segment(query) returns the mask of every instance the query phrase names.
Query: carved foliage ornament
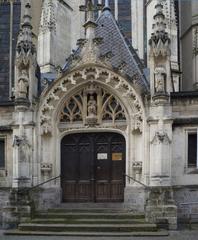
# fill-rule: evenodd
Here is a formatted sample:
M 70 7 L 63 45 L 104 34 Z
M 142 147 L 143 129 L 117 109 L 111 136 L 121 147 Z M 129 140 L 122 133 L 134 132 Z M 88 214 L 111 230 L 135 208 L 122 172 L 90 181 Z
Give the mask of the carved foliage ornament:
M 80 70 L 77 70 L 57 81 L 57 82 L 49 92 L 47 92 L 43 102 L 40 109 L 40 121 L 41 133 L 49 133 L 53 130 L 53 125 L 52 120 L 54 119 L 56 110 L 61 101 L 61 99 L 65 98 L 66 94 L 73 89 L 79 84 L 88 83 L 90 80 L 93 84 L 99 83 L 96 87 L 100 85 L 100 83 L 106 85 L 118 92 L 118 94 L 122 96 L 123 99 L 127 99 L 129 101 L 129 105 L 132 109 L 133 115 L 133 130 L 137 129 L 142 130 L 143 114 L 143 108 L 138 96 L 130 84 L 126 81 L 116 74 L 112 72 L 101 67 L 90 66 L 84 68 Z M 117 99 L 103 89 L 99 88 L 94 90 L 95 91 L 89 89 L 80 91 L 69 99 L 65 105 L 60 117 L 61 121 L 67 121 L 71 123 L 77 121 L 87 121 L 87 117 L 91 115 L 90 111 L 88 115 L 88 109 L 85 110 L 85 106 L 87 106 L 92 94 L 97 104 L 94 108 L 94 102 L 92 102 L 92 111 L 97 113 L 97 123 L 104 121 L 109 121 L 110 119 L 114 122 L 124 118 L 124 114 L 121 105 Z M 84 98 L 83 95 L 85 94 L 87 96 L 86 103 L 82 102 Z M 92 85 L 88 85 L 89 88 Z
M 55 8 L 54 4 L 52 0 L 44 0 L 42 9 L 41 22 L 40 28 L 40 32 L 44 33 L 50 31 L 48 32 L 55 31 L 56 31 L 56 21 L 55 14 L 54 10 Z

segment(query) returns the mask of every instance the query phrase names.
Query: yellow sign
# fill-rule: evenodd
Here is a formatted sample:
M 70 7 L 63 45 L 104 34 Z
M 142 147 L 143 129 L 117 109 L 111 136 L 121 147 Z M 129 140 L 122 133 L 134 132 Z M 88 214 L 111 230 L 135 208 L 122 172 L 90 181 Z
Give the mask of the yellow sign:
M 122 160 L 122 153 L 112 153 L 112 160 L 114 161 L 118 161 Z

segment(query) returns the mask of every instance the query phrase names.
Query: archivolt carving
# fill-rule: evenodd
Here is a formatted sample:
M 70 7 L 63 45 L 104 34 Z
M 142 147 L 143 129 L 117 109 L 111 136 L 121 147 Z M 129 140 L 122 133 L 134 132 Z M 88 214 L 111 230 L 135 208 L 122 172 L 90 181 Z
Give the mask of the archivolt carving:
M 75 71 L 62 78 L 57 80 L 54 84 L 52 88 L 45 92 L 44 100 L 41 105 L 40 110 L 40 121 L 41 133 L 48 133 L 52 131 L 53 121 L 55 117 L 56 110 L 63 98 L 65 98 L 66 94 L 75 89 L 78 85 L 89 82 L 94 83 L 101 83 L 113 89 L 120 96 L 124 99 L 127 99 L 133 109 L 133 116 L 131 116 L 133 119 L 133 130 L 137 129 L 142 130 L 143 113 L 143 109 L 141 101 L 136 93 L 133 88 L 132 85 L 115 73 L 102 67 L 90 66 L 79 70 L 75 70 Z M 110 118 L 114 121 L 124 119 L 124 116 L 122 112 L 122 106 L 117 103 L 114 98 L 110 95 L 105 95 L 108 93 L 102 92 L 103 102 L 103 108 L 99 108 L 101 109 L 100 115 L 103 121 Z M 75 109 L 71 110 L 73 112 L 71 118 L 71 113 L 67 116 L 68 112 L 62 113 L 62 118 L 70 119 L 70 122 L 75 120 L 76 118 L 79 119 L 82 108 L 78 99 L 72 98 L 76 105 Z M 104 99 L 107 98 L 109 98 L 107 103 Z

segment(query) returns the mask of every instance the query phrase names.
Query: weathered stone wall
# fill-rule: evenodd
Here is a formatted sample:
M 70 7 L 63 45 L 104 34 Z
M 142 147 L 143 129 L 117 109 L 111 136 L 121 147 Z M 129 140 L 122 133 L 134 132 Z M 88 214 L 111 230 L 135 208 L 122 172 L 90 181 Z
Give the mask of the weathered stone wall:
M 194 213 L 198 213 L 198 190 L 198 186 L 184 187 L 181 186 L 181 187 L 174 188 L 174 197 L 176 204 L 178 208 L 178 219 L 188 219 L 189 217 L 189 206 L 193 207 L 192 208 L 192 212 Z M 197 204 L 183 205 L 181 205 L 185 203 L 197 203 Z
M 58 187 L 50 187 L 46 188 L 42 187 L 40 188 L 39 188 L 32 190 L 30 194 L 31 198 L 32 199 L 34 204 L 35 210 L 46 210 L 50 208 L 54 208 L 60 206 L 60 204 L 62 200 L 62 193 L 60 188 Z
M 145 205 L 148 197 L 148 192 L 143 187 L 133 186 L 127 186 L 125 189 L 124 201 L 123 206 L 126 208 L 131 209 L 129 210 L 135 212 L 140 213 L 144 213 L 145 209 Z
M 6 207 L 9 202 L 9 198 L 10 190 L 9 188 L 0 188 L 0 228 L 4 227 L 3 226 L 3 221 L 2 223 L 3 219 L 3 208 Z

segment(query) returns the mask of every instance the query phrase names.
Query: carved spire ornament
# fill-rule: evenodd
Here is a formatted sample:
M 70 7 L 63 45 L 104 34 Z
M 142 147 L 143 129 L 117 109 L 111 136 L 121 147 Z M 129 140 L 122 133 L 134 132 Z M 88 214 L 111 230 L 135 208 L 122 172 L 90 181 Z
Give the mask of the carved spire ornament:
M 165 103 L 168 101 L 169 97 L 167 93 L 171 92 L 173 88 L 171 81 L 170 66 L 170 57 L 171 53 L 170 46 L 170 39 L 166 30 L 165 16 L 163 12 L 163 8 L 162 1 L 158 0 L 156 6 L 156 13 L 153 18 L 154 20 L 153 28 L 153 32 L 149 41 L 150 51 L 150 56 L 149 54 L 150 59 L 151 87 L 152 99 L 157 103 Z
M 61 37 L 60 36 L 60 31 L 58 31 L 57 26 L 57 19 L 59 14 L 56 9 L 57 8 L 56 3 L 56 1 L 52 0 L 43 0 L 42 3 L 42 9 L 40 23 L 38 38 L 38 57 L 37 59 L 42 73 L 55 73 L 56 71 L 55 67 L 57 64 L 55 58 L 56 60 L 56 55 L 59 48 L 59 43 L 57 46 L 56 42 L 58 41 L 57 36 Z
M 54 9 L 54 5 L 52 0 L 44 0 L 42 10 L 41 19 L 40 28 L 40 32 L 44 33 L 47 32 L 56 31 L 56 21 Z
M 87 20 L 85 24 L 84 23 L 84 27 L 86 31 L 86 38 L 88 39 L 92 38 L 92 40 L 95 36 L 95 29 L 97 26 L 97 25 L 94 18 L 94 12 L 101 10 L 101 5 L 95 6 L 93 2 L 93 0 L 87 0 L 86 5 L 81 5 L 79 8 L 80 11 L 86 12 L 87 18 Z
M 79 7 L 80 11 L 86 12 L 87 18 L 86 22 L 85 22 L 84 26 L 86 33 L 86 38 L 84 39 L 79 39 L 77 43 L 80 49 L 80 54 L 78 55 L 72 54 L 68 60 L 72 62 L 73 67 L 78 67 L 80 64 L 95 63 L 99 60 L 100 55 L 98 47 L 98 45 L 102 43 L 102 38 L 98 37 L 95 36 L 95 30 L 98 25 L 95 21 L 94 16 L 94 12 L 99 11 L 103 8 L 101 6 L 99 3 L 96 7 L 92 0 L 88 0 L 87 2 L 86 0 L 86 5 L 82 5 Z
M 16 104 L 25 105 L 27 105 L 28 102 L 32 102 L 32 97 L 36 95 L 38 93 L 33 91 L 35 88 L 34 83 L 35 85 L 35 73 L 37 64 L 36 59 L 36 49 L 32 39 L 32 33 L 31 16 L 30 11 L 31 7 L 29 3 L 27 3 L 25 7 L 25 13 L 23 17 L 23 23 L 21 27 L 21 29 L 19 33 L 18 38 L 16 49 L 15 72 L 15 98 Z
M 154 55 L 156 57 L 160 56 L 165 56 L 170 55 L 170 39 L 167 32 L 166 33 L 166 28 L 165 17 L 163 13 L 163 6 L 161 2 L 161 0 L 159 0 L 155 7 L 156 9 L 156 13 L 153 18 L 154 20 L 153 28 L 154 32 L 153 32 L 149 41 L 150 49 L 151 47 L 150 55 Z

